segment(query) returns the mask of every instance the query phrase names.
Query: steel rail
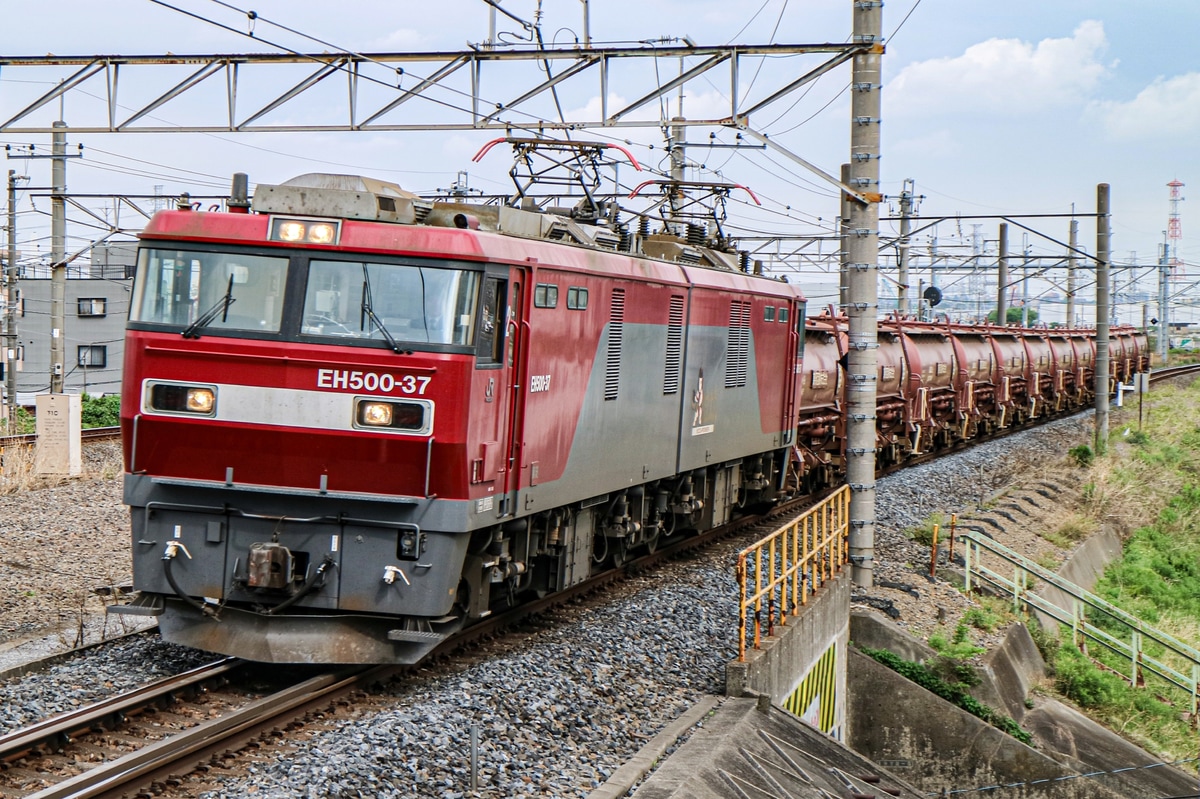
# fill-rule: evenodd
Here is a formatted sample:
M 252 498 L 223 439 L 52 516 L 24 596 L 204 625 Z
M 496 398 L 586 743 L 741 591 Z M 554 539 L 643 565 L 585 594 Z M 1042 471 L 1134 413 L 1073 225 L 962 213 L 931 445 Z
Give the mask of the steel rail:
M 35 749 L 57 750 L 80 734 L 100 728 L 111 729 L 125 719 L 150 706 L 160 706 L 172 702 L 175 695 L 200 691 L 213 682 L 224 681 L 230 672 L 242 666 L 246 662 L 233 658 L 223 659 L 158 681 L 76 710 L 54 716 L 19 730 L 0 736 L 0 761 L 12 763 Z
M 1150 373 L 1150 380 L 1152 384 L 1159 381 L 1194 373 L 1200 372 L 1200 363 L 1162 367 Z
M 141 789 L 185 774 L 227 752 L 241 748 L 282 726 L 288 721 L 325 707 L 337 699 L 368 684 L 386 679 L 398 666 L 360 667 L 323 674 L 261 699 L 229 714 L 183 731 L 113 761 L 107 762 L 58 784 L 31 795 L 25 799 L 113 799 L 139 793 Z
M 81 431 L 81 440 L 86 441 L 93 441 L 110 440 L 120 438 L 121 430 L 119 426 L 86 428 Z M 37 433 L 16 435 L 0 436 L 0 449 L 10 446 L 37 444 Z

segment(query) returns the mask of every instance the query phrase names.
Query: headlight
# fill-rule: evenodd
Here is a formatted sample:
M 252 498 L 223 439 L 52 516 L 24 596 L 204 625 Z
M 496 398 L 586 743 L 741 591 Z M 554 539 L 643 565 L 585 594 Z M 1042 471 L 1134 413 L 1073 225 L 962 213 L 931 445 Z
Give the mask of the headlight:
M 305 224 L 298 222 L 282 222 L 278 227 L 278 235 L 281 240 L 290 242 L 301 241 L 305 238 Z
M 355 400 L 355 427 L 424 434 L 430 432 L 432 407 L 429 402 L 391 401 L 364 398 Z
M 188 388 L 186 395 L 186 410 L 196 413 L 210 414 L 213 410 L 215 405 L 215 394 L 211 389 L 205 388 Z
M 321 244 L 328 244 L 333 243 L 336 237 L 336 226 L 328 223 L 313 223 L 309 228 L 307 237 L 310 242 Z
M 360 407 L 361 424 L 372 426 L 390 426 L 393 419 L 392 404 L 383 402 L 364 402 Z
M 333 221 L 275 217 L 271 219 L 269 236 L 270 240 L 292 243 L 337 244 L 340 230 L 340 221 Z
M 210 387 L 170 384 L 154 384 L 149 387 L 149 407 L 154 410 L 168 412 L 212 416 L 215 410 L 216 390 Z

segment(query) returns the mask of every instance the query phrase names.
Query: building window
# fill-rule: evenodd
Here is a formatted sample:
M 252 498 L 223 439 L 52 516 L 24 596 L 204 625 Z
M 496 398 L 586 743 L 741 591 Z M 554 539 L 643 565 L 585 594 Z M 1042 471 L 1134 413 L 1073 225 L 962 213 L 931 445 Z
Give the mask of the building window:
M 77 350 L 77 365 L 84 368 L 105 368 L 107 357 L 107 347 L 103 345 L 80 345 Z
M 537 284 L 535 287 L 535 296 L 534 301 L 535 307 L 544 308 L 556 308 L 558 299 L 558 286 L 553 284 Z
M 83 317 L 102 317 L 106 316 L 106 298 L 80 298 L 78 301 L 78 316 Z
M 567 308 L 575 310 L 582 310 L 587 308 L 588 302 L 588 289 L 581 287 L 571 287 L 568 289 Z

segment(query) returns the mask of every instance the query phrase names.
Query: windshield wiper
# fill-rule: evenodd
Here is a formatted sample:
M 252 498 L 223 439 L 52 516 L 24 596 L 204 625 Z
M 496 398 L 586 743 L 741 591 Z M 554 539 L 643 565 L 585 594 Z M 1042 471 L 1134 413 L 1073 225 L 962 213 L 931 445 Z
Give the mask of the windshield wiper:
M 412 354 L 412 350 L 406 350 L 401 347 L 387 329 L 383 323 L 374 312 L 372 302 L 371 288 L 367 264 L 363 263 L 363 270 L 364 277 L 360 321 L 360 329 L 365 329 L 365 320 L 369 319 L 372 324 L 379 330 L 392 350 L 399 354 Z
M 203 313 L 182 332 L 182 338 L 199 338 L 201 329 L 208 326 L 220 313 L 223 322 L 228 320 L 228 307 L 237 301 L 232 296 L 233 277 L 231 273 L 228 283 L 227 292 L 212 306 Z

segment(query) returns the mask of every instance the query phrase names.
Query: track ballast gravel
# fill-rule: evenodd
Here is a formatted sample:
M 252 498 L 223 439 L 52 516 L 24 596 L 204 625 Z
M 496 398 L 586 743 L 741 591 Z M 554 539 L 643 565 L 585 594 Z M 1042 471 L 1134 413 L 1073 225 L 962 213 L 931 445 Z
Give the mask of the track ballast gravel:
M 424 797 L 455 799 L 469 794 L 470 727 L 478 727 L 481 795 L 519 797 L 586 796 L 666 725 L 702 697 L 724 692 L 724 664 L 736 656 L 735 546 L 723 545 L 621 584 L 604 607 L 569 607 L 524 637 L 470 663 L 425 670 L 380 692 L 348 718 L 310 728 L 236 777 L 224 778 L 203 797 Z M 966 511 L 1031 467 L 1058 459 L 1086 435 L 1086 417 L 1079 416 L 1005 438 L 877 482 L 877 580 L 912 585 L 913 591 L 892 591 L 901 622 L 919 632 L 932 626 L 935 609 L 958 613 L 970 601 L 947 583 L 923 579 L 929 552 L 903 535 L 934 511 Z M 21 535 L 3 537 L 3 560 L 32 564 L 21 572 L 29 589 L 45 595 L 73 597 L 83 575 L 108 577 L 128 568 L 128 537 L 118 478 L 75 483 L 0 499 L 5 529 L 20 529 Z M 0 688 L 5 709 L 0 728 L 69 709 L 95 696 L 206 661 L 207 656 L 141 637 L 83 655 L 49 671 L 17 679 Z M 4 620 L 4 635 L 58 624 L 53 605 L 10 601 L 6 592 L 4 608 L 19 611 L 20 618 Z M 58 588 L 63 553 L 71 553 L 70 577 Z M 855 591 L 860 603 L 879 591 Z M 186 783 L 171 795 L 187 795 Z

